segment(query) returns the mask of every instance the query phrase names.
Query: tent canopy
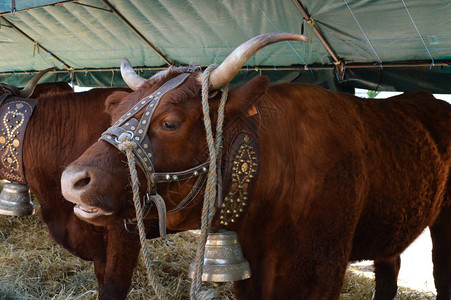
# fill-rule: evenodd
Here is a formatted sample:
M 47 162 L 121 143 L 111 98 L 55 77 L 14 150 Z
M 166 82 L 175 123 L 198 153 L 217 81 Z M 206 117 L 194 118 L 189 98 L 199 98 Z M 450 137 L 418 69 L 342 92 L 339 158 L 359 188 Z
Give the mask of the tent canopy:
M 268 46 L 252 57 L 237 76 L 236 83 L 260 74 L 268 75 L 273 82 L 301 81 L 319 84 L 334 90 L 346 90 L 353 87 L 405 91 L 425 90 L 438 93 L 451 93 L 451 2 L 447 0 L 377 0 L 190 0 L 186 1 L 166 0 L 77 0 L 59 1 L 37 0 L 0 0 L 0 82 L 22 86 L 38 71 L 54 66 L 59 69 L 45 77 L 43 81 L 71 81 L 82 86 L 113 86 L 124 85 L 119 70 L 121 58 L 126 56 L 141 76 L 147 77 L 172 65 L 202 65 L 219 64 L 236 46 L 253 37 L 268 32 L 291 32 L 302 33 L 310 37 L 310 42 L 283 42 Z

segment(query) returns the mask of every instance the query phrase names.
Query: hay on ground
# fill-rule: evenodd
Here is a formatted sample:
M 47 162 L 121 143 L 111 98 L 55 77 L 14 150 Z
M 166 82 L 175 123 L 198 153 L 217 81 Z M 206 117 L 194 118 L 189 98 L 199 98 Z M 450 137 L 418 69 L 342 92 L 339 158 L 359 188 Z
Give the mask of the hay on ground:
M 0 299 L 13 300 L 35 300 L 52 299 L 56 300 L 97 299 L 97 285 L 92 263 L 75 257 L 51 240 L 45 226 L 36 215 L 22 218 L 5 216 L 0 216 Z M 148 241 L 151 253 L 152 267 L 172 299 L 189 299 L 189 293 L 191 280 L 186 277 L 190 262 L 194 259 L 197 245 L 197 235 L 190 232 L 185 232 L 177 234 L 170 235 L 167 240 L 157 239 Z M 348 269 L 340 298 L 344 300 L 357 300 L 370 299 L 374 291 L 374 280 L 366 277 L 352 269 Z M 141 263 L 135 272 L 131 289 L 127 299 L 157 299 L 148 281 L 145 266 Z M 404 288 L 400 288 L 396 299 L 404 300 L 427 299 L 436 299 L 433 294 Z M 212 283 L 203 285 L 206 289 L 215 287 L 220 299 L 235 299 L 231 290 L 231 283 L 213 285 Z M 39 211 L 39 204 L 35 201 L 35 206 Z

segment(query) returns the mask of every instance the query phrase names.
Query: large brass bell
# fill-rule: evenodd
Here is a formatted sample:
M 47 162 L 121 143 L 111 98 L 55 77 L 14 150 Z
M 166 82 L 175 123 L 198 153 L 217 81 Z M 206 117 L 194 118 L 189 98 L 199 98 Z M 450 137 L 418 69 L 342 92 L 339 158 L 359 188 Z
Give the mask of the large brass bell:
M 0 194 L 0 214 L 14 216 L 26 216 L 34 214 L 34 207 L 31 199 L 28 185 L 20 184 L 16 182 L 9 183 L 4 183 L 3 188 Z
M 203 268 L 202 281 L 225 282 L 243 280 L 251 277 L 251 273 L 250 266 L 243 256 L 236 232 L 225 230 L 221 230 L 218 232 L 209 234 L 206 241 Z M 195 266 L 195 261 L 190 264 L 190 268 L 188 274 L 188 278 L 194 278 Z

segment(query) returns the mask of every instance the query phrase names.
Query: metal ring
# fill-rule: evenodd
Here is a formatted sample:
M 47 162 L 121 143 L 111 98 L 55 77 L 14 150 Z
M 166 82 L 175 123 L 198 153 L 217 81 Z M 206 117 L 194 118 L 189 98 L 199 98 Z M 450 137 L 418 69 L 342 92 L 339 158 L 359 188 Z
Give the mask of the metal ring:
M 120 134 L 128 133 L 130 135 L 130 139 L 133 139 L 134 135 L 135 134 L 131 131 L 127 131 Z M 118 144 L 120 143 L 117 136 L 114 138 L 114 139 L 117 144 Z

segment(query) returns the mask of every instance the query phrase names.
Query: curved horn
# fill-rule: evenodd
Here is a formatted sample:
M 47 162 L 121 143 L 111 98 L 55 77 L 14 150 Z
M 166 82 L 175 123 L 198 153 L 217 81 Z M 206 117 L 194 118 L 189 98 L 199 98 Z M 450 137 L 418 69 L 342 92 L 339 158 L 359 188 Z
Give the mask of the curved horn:
M 308 37 L 299 34 L 291 33 L 269 33 L 254 37 L 236 48 L 212 73 L 210 77 L 210 90 L 217 89 L 223 87 L 232 80 L 234 76 L 238 73 L 242 66 L 259 50 L 271 44 L 281 41 L 295 40 L 300 41 L 307 41 Z
M 52 67 L 41 71 L 29 81 L 25 87 L 20 91 L 19 96 L 23 98 L 29 98 L 32 94 L 38 82 L 42 77 L 44 75 L 48 72 L 56 69 L 56 67 Z
M 131 66 L 130 62 L 127 58 L 123 58 L 121 64 L 121 74 L 123 79 L 128 86 L 128 87 L 134 91 L 136 91 L 146 80 L 137 74 Z

